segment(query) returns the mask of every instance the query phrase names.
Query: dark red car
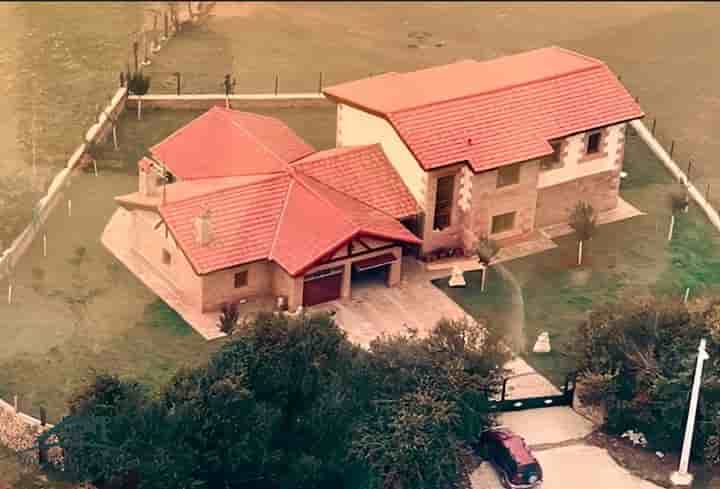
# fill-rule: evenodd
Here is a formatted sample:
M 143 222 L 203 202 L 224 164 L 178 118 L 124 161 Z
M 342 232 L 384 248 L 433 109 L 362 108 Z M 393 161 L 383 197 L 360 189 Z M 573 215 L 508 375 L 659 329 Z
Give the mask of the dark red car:
M 543 476 L 541 467 L 522 437 L 505 428 L 496 428 L 484 432 L 481 437 L 482 455 L 498 469 L 503 484 L 512 489 L 525 489 L 536 488 L 541 485 Z

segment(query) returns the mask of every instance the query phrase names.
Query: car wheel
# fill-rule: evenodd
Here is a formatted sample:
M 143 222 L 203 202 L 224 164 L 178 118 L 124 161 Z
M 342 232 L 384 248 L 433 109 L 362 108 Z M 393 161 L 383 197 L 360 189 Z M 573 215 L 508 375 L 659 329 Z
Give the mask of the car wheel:
M 528 483 L 531 485 L 533 485 L 537 483 L 538 481 L 538 476 L 537 476 L 534 474 L 528 478 Z

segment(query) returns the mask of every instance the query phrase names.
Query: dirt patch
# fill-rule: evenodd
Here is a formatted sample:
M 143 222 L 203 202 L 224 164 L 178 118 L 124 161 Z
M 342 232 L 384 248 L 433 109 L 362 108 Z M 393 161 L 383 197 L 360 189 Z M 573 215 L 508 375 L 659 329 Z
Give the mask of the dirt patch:
M 675 454 L 665 453 L 662 459 L 653 450 L 636 447 L 627 439 L 615 437 L 599 432 L 594 432 L 586 438 L 586 443 L 606 449 L 610 455 L 618 464 L 637 476 L 661 486 L 669 488 L 674 487 L 669 479 L 670 474 L 679 466 L 679 456 Z M 696 476 L 692 486 L 693 489 L 701 489 L 720 488 L 720 469 L 716 469 L 714 472 L 695 464 L 691 464 L 689 471 Z

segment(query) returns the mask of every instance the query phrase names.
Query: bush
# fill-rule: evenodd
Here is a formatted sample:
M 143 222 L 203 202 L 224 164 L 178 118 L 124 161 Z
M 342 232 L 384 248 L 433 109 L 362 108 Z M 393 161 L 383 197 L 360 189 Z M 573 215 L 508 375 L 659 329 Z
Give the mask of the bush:
M 594 403 L 607 402 L 606 431 L 617 434 L 631 428 L 644 433 L 651 447 L 665 451 L 679 451 L 682 443 L 688 406 L 688 397 L 692 383 L 700 338 L 708 339 L 707 348 L 710 358 L 705 365 L 692 455 L 697 459 L 704 457 L 709 461 L 718 460 L 716 439 L 720 425 L 720 380 L 716 374 L 720 365 L 720 345 L 717 334 L 718 303 L 712 304 L 705 310 L 690 312 L 683 303 L 642 302 L 635 304 L 615 305 L 592 313 L 588 322 L 581 326 L 576 352 L 580 367 L 590 386 L 589 402 Z
M 129 93 L 136 95 L 141 96 L 145 95 L 149 90 L 151 78 L 148 76 L 143 75 L 142 71 L 138 71 L 130 75 L 129 72 L 126 76 L 127 81 L 127 85 Z
M 500 374 L 497 368 L 506 358 L 496 338 L 475 323 L 441 321 L 429 337 L 395 336 L 374 341 L 370 352 L 351 344 L 329 315 L 302 315 L 295 318 L 265 313 L 254 320 L 201 367 L 181 370 L 157 397 L 152 397 L 138 384 L 100 375 L 72 400 L 71 413 L 54 430 L 77 465 L 72 473 L 89 481 L 136 474 L 142 487 L 158 489 L 181 487 L 231 487 L 241 489 L 383 489 L 389 487 L 441 488 L 454 486 L 464 474 L 463 451 L 493 420 L 487 409 L 488 393 L 500 389 Z M 105 446 L 70 444 L 73 421 L 89 413 L 101 413 L 109 418 L 108 431 L 113 447 L 122 447 L 122 457 Z
M 218 326 L 223 333 L 231 334 L 237 325 L 240 314 L 239 313 L 238 305 L 234 303 L 227 303 L 222 305 L 221 309 L 221 313 Z

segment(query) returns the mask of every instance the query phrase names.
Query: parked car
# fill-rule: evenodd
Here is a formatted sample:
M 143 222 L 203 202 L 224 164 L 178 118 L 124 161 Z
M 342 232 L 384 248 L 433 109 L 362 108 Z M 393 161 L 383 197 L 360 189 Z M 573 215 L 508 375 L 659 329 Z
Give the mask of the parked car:
M 541 467 L 522 437 L 505 428 L 496 428 L 485 431 L 481 437 L 481 450 L 483 457 L 494 465 L 498 470 L 503 485 L 511 489 L 527 489 L 536 488 L 541 485 L 543 476 Z

